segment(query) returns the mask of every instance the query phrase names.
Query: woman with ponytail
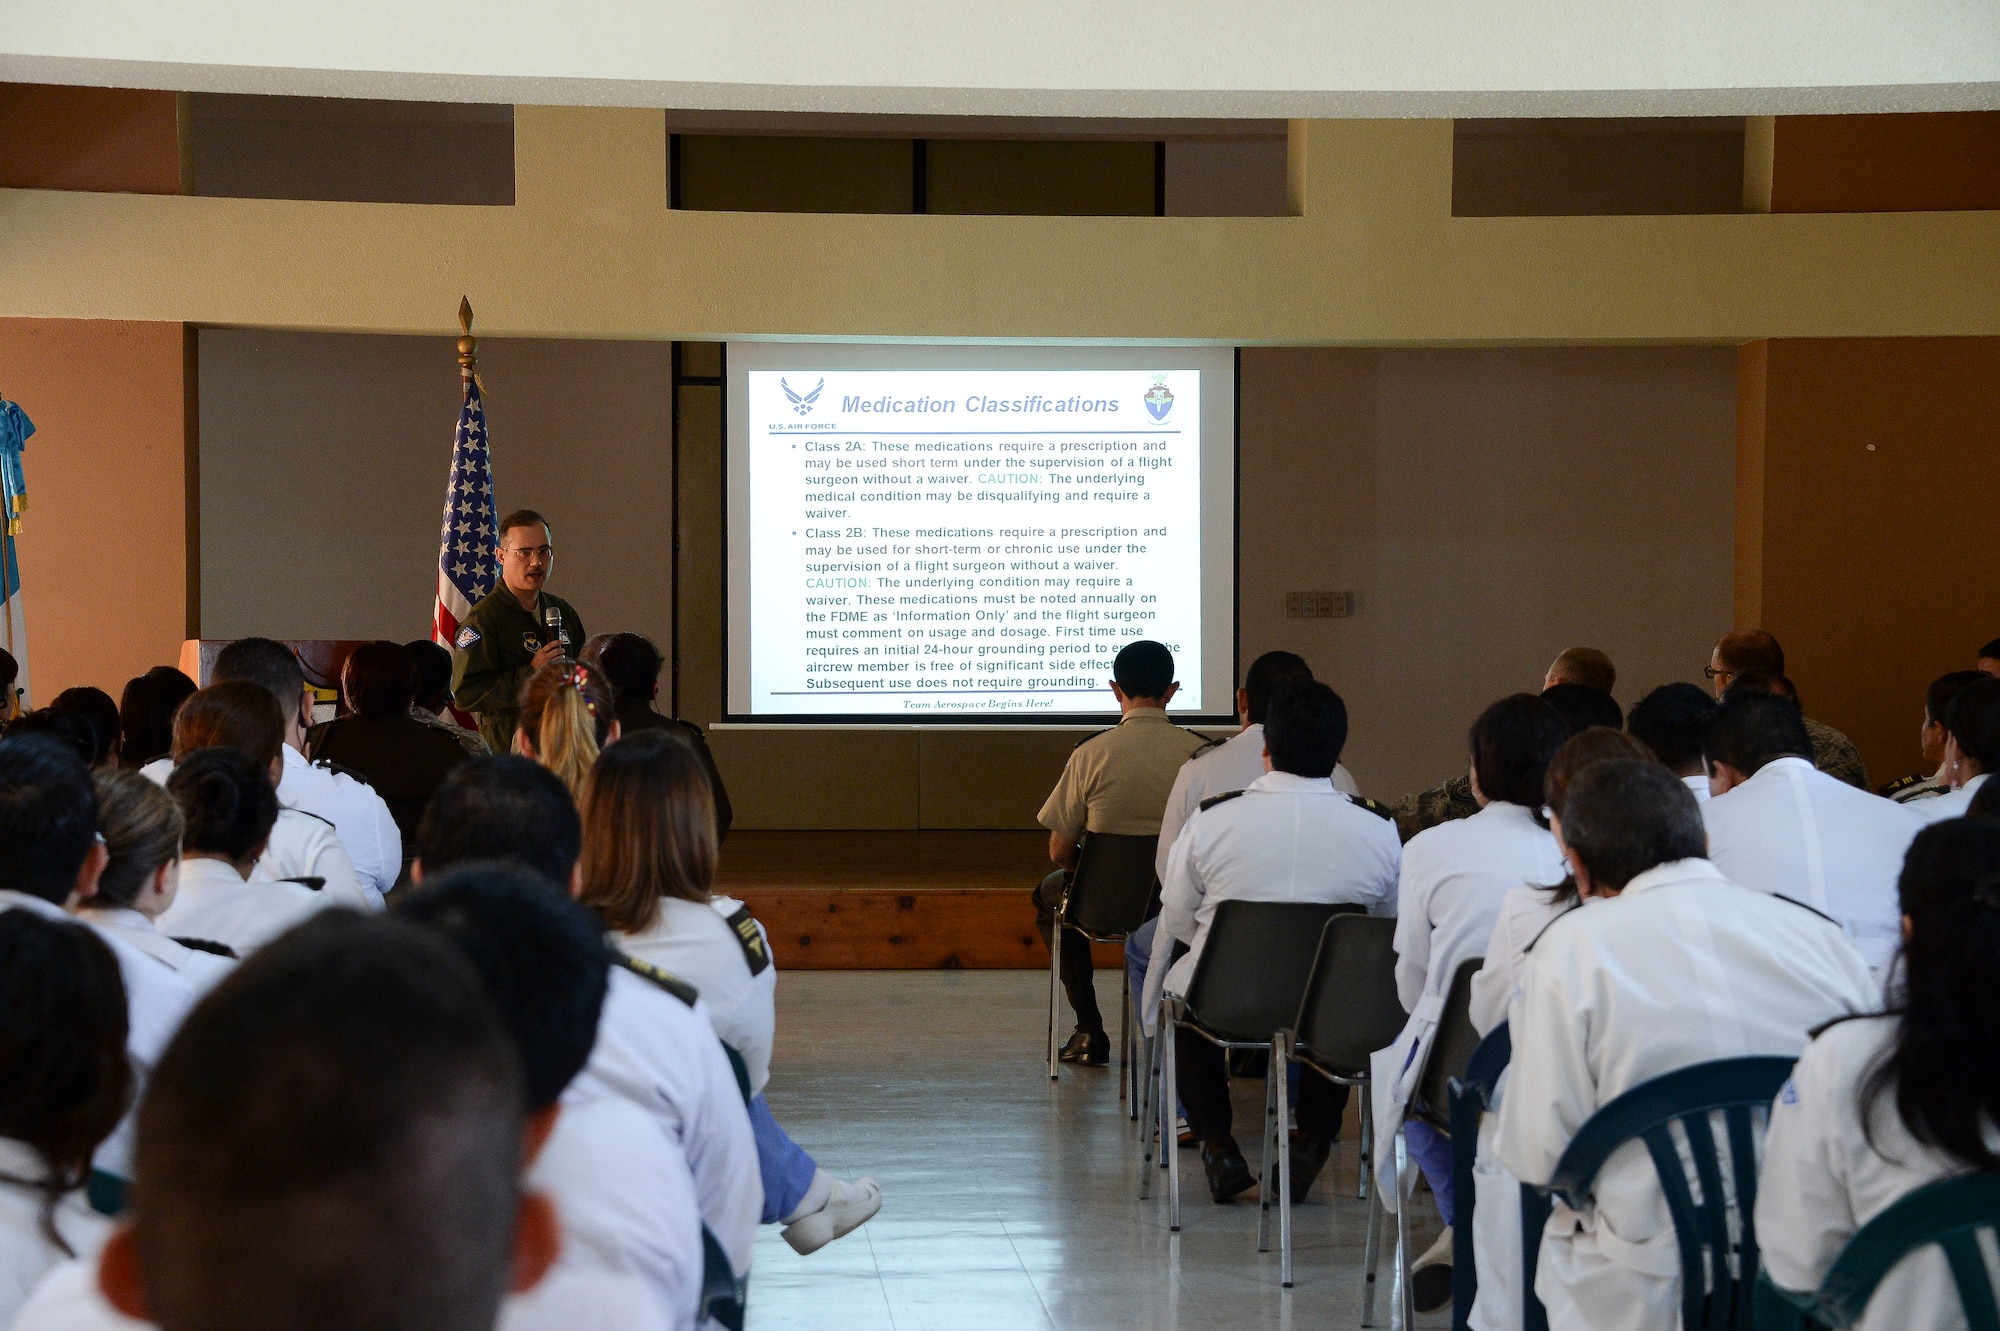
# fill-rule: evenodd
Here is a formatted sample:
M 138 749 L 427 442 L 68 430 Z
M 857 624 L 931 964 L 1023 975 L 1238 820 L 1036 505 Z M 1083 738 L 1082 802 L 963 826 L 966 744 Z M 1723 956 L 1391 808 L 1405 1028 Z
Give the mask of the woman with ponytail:
M 538 670 L 521 691 L 519 723 L 515 735 L 515 751 L 542 764 L 563 781 L 581 806 L 585 785 L 601 750 L 621 736 L 613 691 L 600 672 L 590 665 L 560 659 Z
M 184 819 L 183 849 L 175 899 L 158 919 L 158 926 L 171 934 L 213 940 L 244 956 L 322 909 L 341 904 L 326 893 L 292 881 L 253 879 L 253 871 L 272 833 L 280 806 L 266 769 L 234 747 L 211 747 L 180 755 L 166 787 Z
M 1898 882 L 1904 940 L 1884 1013 L 1828 1026 L 1808 1047 L 1772 1109 L 1755 1219 L 1765 1272 L 1782 1288 L 1806 1293 L 1818 1287 L 1840 1250 L 1863 1224 L 1917 1187 L 1961 1173 L 2000 1169 L 2000 956 L 2000 824 L 1967 817 L 1934 825 L 1917 834 Z M 1940 1331 L 1967 1326 L 1941 1249 L 1929 1246 L 1907 1257 L 1884 1278 L 1859 1325 L 1865 1331 Z
M 99 831 L 109 858 L 93 894 L 74 909 L 85 921 L 126 941 L 177 972 L 201 994 L 225 977 L 234 968 L 233 951 L 219 943 L 171 938 L 159 930 L 155 921 L 173 905 L 178 891 L 184 820 L 177 803 L 158 785 L 134 771 L 111 771 L 95 775 Z

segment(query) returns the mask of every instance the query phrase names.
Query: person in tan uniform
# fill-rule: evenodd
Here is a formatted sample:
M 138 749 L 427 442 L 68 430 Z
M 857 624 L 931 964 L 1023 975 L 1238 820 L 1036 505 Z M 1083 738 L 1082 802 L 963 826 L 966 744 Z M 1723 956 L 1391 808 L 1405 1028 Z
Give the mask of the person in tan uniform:
M 1109 1064 L 1109 1042 L 1095 996 L 1089 943 L 1076 933 L 1065 930 L 1059 944 L 1051 938 L 1056 908 L 1066 894 L 1085 831 L 1118 835 L 1158 835 L 1169 796 L 1181 764 L 1210 741 L 1171 722 L 1164 709 L 1178 690 L 1172 653 L 1164 644 L 1144 639 L 1126 645 L 1114 659 L 1112 689 L 1123 714 L 1118 725 L 1079 742 L 1037 818 L 1050 832 L 1050 859 L 1059 867 L 1042 881 L 1034 893 L 1039 928 L 1052 947 L 1061 947 L 1061 979 L 1077 1019 L 1076 1029 L 1060 1053 L 1060 1060 L 1089 1067 Z

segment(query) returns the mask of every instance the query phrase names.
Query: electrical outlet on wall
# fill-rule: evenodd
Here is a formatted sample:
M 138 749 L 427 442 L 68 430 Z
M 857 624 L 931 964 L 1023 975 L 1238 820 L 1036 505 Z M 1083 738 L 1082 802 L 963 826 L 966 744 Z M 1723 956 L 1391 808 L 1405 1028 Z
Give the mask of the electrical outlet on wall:
M 1350 617 L 1356 613 L 1356 594 L 1351 591 L 1297 591 L 1286 593 L 1286 618 L 1339 618 Z

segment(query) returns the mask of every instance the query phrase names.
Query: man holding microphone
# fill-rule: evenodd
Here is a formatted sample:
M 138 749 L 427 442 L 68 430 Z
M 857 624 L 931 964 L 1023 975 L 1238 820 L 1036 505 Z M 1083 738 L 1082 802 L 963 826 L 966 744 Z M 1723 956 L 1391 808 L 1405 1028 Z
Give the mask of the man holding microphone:
M 499 529 L 500 583 L 469 612 L 454 641 L 453 691 L 457 705 L 477 714 L 481 733 L 495 754 L 511 752 L 519 714 L 518 696 L 529 678 L 544 665 L 573 655 L 588 636 L 579 616 L 568 602 L 543 590 L 553 564 L 552 532 L 545 518 L 533 510 L 522 509 L 503 517 Z

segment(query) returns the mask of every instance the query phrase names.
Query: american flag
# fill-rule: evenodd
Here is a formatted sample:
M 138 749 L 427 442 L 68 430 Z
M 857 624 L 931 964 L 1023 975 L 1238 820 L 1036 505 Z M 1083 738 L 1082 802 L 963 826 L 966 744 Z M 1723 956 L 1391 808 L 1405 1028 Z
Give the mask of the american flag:
M 492 473 L 483 405 L 477 380 L 466 374 L 465 396 L 456 431 L 443 514 L 433 640 L 448 649 L 456 649 L 461 625 L 475 605 L 494 589 L 496 576 Z

